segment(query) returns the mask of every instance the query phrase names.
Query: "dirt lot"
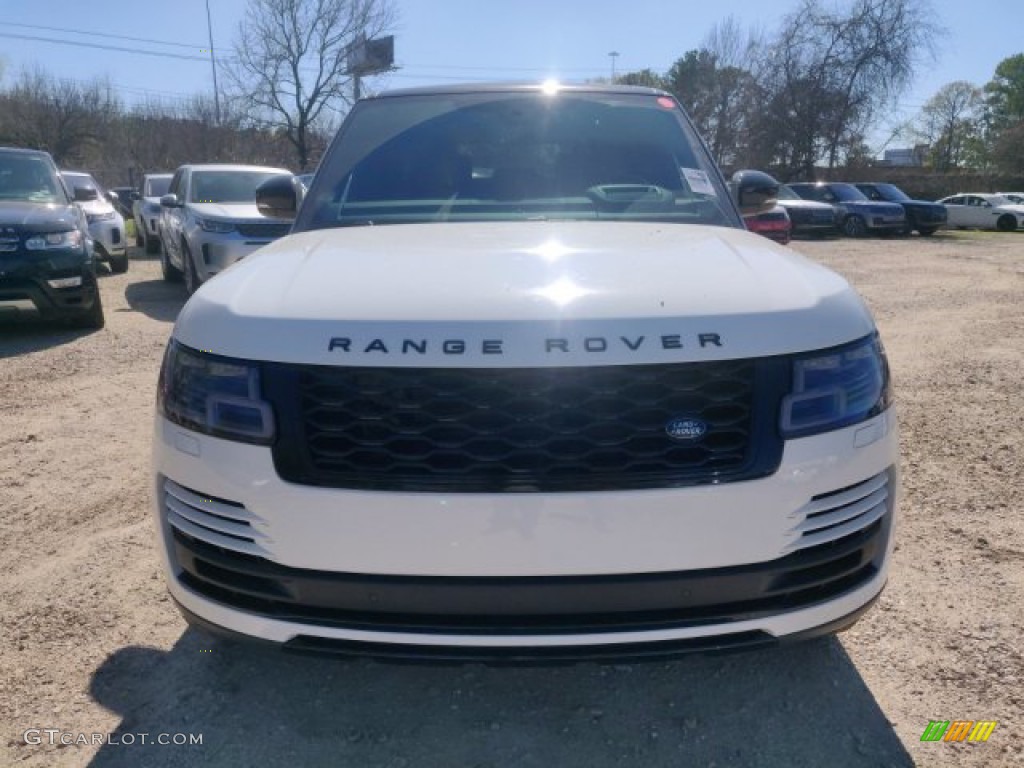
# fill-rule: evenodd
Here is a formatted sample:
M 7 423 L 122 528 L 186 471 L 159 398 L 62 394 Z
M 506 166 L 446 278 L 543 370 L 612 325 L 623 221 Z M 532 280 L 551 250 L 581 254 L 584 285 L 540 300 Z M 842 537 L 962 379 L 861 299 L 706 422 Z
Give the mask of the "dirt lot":
M 512 668 L 402 666 L 289 656 L 260 649 L 226 647 L 187 629 L 167 598 L 158 569 L 148 511 L 149 451 L 154 388 L 160 356 L 185 293 L 160 281 L 158 263 L 136 254 L 128 274 L 101 279 L 109 325 L 91 335 L 52 328 L 0 327 L 0 765 L 51 766 L 473 766 L 726 766 L 1023 765 L 1024 746 L 1024 234 L 949 233 L 925 240 L 798 242 L 796 249 L 841 271 L 860 289 L 878 317 L 894 369 L 903 435 L 903 514 L 890 584 L 877 607 L 841 638 L 767 651 L 639 665 Z M 995 719 L 1000 723 L 986 744 L 920 743 L 929 719 Z M 57 746 L 24 743 L 27 729 L 110 735 L 108 744 Z M 156 745 L 159 734 L 201 735 L 202 745 Z

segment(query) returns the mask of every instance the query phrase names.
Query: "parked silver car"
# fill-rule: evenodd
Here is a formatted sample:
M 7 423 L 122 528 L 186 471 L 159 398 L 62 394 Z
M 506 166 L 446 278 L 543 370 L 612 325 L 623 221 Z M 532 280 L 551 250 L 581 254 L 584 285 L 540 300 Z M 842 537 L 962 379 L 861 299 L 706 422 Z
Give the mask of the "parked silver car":
M 94 244 L 94 252 L 97 259 L 107 262 L 112 272 L 121 273 L 127 271 L 129 264 L 125 239 L 124 219 L 116 210 L 108 193 L 89 173 L 73 171 L 60 171 L 70 189 L 79 188 L 96 191 L 96 196 L 78 202 L 79 207 L 85 212 L 91 237 Z
M 160 198 L 168 192 L 173 173 L 156 173 L 144 175 L 140 195 L 133 201 L 133 215 L 135 222 L 135 232 L 136 246 L 144 246 L 147 254 L 155 254 L 160 250 L 159 221 L 161 209 Z
M 255 203 L 255 189 L 268 178 L 291 172 L 281 168 L 241 165 L 186 165 L 178 168 L 173 177 L 168 192 L 160 199 L 161 210 L 159 232 L 163 248 L 162 263 L 164 280 L 175 281 L 183 276 L 190 295 L 205 281 L 260 247 L 288 233 L 291 221 L 268 219 L 260 214 Z

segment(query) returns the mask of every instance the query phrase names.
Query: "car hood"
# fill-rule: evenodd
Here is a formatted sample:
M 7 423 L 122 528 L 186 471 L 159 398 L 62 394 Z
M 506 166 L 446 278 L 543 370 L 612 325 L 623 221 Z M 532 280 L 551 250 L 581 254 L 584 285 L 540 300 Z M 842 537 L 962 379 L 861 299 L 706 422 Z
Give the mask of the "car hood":
M 995 210 L 1001 211 L 1012 212 L 1019 215 L 1024 215 L 1024 205 L 1020 204 L 1008 204 L 996 206 Z
M 792 208 L 814 210 L 819 210 L 826 209 L 834 211 L 834 206 L 830 204 L 811 200 L 803 200 L 782 199 L 778 200 L 778 205 L 786 208 Z
M 0 230 L 12 229 L 18 232 L 44 232 L 65 231 L 78 228 L 79 224 L 78 214 L 72 205 L 46 204 L 22 202 L 0 202 Z
M 85 201 L 78 203 L 82 210 L 89 214 L 103 214 L 117 211 L 111 203 L 102 199 L 95 200 Z
M 189 203 L 188 206 L 197 216 L 224 219 L 249 219 L 266 220 L 258 211 L 256 204 L 252 203 Z
M 914 207 L 927 208 L 944 208 L 943 204 L 932 201 L 913 199 L 901 201 L 901 204 Z
M 763 356 L 831 347 L 869 334 L 875 325 L 860 299 L 841 276 L 759 236 L 733 228 L 672 224 L 578 222 L 412 224 L 316 230 L 285 237 L 255 252 L 202 286 L 181 311 L 173 334 L 184 345 L 232 357 L 300 363 L 373 366 L 562 366 L 667 362 Z

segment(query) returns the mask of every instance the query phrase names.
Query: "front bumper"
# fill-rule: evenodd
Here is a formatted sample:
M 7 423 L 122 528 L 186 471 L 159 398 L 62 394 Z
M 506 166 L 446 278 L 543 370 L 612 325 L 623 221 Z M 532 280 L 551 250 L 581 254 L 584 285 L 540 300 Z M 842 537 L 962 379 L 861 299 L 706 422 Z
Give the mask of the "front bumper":
M 0 259 L 0 319 L 64 318 L 87 313 L 96 301 L 98 289 L 92 258 L 76 252 L 67 252 L 44 255 L 8 257 Z M 66 285 L 54 284 L 50 281 L 63 281 Z
M 905 228 L 908 221 L 904 218 L 898 218 L 875 215 L 869 215 L 865 219 L 868 229 L 874 232 L 902 232 Z
M 123 219 L 118 215 L 111 219 L 96 221 L 89 224 L 89 231 L 101 259 L 124 256 L 126 252 L 126 245 L 124 235 L 124 226 Z
M 755 645 L 835 627 L 870 604 L 885 584 L 895 519 L 897 444 L 895 419 L 891 410 L 866 423 L 827 434 L 787 442 L 781 469 L 769 478 L 721 485 L 623 492 L 472 494 L 396 493 L 326 489 L 287 484 L 278 479 L 268 450 L 191 433 L 158 417 L 155 438 L 155 519 L 170 591 L 189 617 L 222 630 L 302 649 L 451 658 L 562 656 L 573 658 Z
M 196 265 L 201 282 L 208 279 L 272 241 L 272 239 L 258 238 L 247 238 L 236 232 L 230 233 L 209 233 L 197 228 L 192 231 L 189 236 L 190 251 L 196 256 Z

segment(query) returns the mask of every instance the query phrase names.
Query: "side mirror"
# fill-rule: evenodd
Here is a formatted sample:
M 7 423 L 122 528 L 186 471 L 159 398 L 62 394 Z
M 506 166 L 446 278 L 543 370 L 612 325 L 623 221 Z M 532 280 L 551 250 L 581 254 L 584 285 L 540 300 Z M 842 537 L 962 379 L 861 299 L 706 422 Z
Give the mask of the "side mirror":
M 266 217 L 291 220 L 295 217 L 304 195 L 304 186 L 295 176 L 281 174 L 270 178 L 257 187 L 255 195 L 257 208 L 260 214 Z
M 755 170 L 742 170 L 736 172 L 732 178 L 732 185 L 735 191 L 736 199 L 741 213 L 744 217 L 757 215 L 772 210 L 777 204 L 779 189 L 779 183 L 767 173 Z
M 172 208 L 176 208 L 183 207 L 176 194 L 171 193 L 165 195 L 160 198 L 160 203 L 161 207 Z
M 96 200 L 99 198 L 98 192 L 95 187 L 88 186 L 84 187 L 80 186 L 74 186 L 74 200 L 77 202 L 86 202 Z

